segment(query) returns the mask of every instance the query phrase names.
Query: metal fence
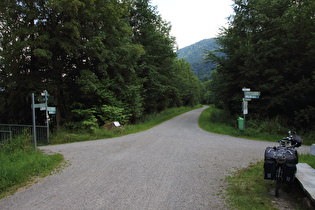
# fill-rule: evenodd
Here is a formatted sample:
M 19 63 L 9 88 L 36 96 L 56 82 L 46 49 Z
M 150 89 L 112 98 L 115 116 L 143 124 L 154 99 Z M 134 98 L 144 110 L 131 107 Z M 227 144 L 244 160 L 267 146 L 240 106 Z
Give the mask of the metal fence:
M 8 140 L 9 139 L 15 138 L 21 135 L 33 135 L 33 126 L 31 125 L 26 125 L 8 124 L 0 124 L 0 142 L 2 142 L 2 143 Z M 45 126 L 36 126 L 36 130 L 37 144 L 44 144 L 44 145 L 48 144 L 47 135 L 47 127 Z

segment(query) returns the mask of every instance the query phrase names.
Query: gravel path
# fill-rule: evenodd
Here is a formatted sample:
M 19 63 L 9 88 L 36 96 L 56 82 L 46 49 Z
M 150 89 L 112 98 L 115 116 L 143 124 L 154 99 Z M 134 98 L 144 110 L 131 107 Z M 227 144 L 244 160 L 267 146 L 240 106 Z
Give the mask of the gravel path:
M 225 209 L 224 202 L 224 179 L 230 171 L 246 167 L 251 163 L 262 159 L 265 147 L 276 144 L 268 142 L 248 140 L 205 132 L 198 127 L 198 117 L 204 108 L 183 114 L 146 131 L 117 138 L 69 144 L 40 147 L 43 149 L 63 154 L 71 164 L 61 171 L 63 172 L 46 177 L 30 187 L 10 197 L 0 200 L 0 209 L 138 209 Z

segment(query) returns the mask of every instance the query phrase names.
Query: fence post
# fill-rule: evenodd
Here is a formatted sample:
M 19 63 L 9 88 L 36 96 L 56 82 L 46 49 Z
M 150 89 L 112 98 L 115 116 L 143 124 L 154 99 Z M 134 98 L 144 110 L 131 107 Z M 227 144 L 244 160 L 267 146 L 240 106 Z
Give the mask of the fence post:
M 36 125 L 35 110 L 35 100 L 34 93 L 32 93 L 32 105 L 33 121 L 33 134 L 34 144 L 35 152 L 37 151 L 36 142 L 37 141 L 36 136 Z

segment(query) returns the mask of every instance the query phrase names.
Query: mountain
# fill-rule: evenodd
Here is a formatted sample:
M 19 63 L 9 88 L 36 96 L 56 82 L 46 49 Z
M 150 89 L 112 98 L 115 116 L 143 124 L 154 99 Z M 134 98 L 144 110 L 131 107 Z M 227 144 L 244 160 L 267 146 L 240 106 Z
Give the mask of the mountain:
M 179 58 L 183 58 L 188 62 L 190 63 L 191 67 L 192 70 L 199 80 L 204 81 L 208 78 L 210 78 L 211 70 L 215 68 L 217 66 L 216 65 L 210 62 L 211 63 L 204 63 L 204 60 L 206 53 L 204 52 L 214 50 L 217 46 L 217 45 L 214 38 L 209 38 L 211 39 L 205 39 L 200 41 L 196 43 L 181 49 L 177 51 L 178 57 Z

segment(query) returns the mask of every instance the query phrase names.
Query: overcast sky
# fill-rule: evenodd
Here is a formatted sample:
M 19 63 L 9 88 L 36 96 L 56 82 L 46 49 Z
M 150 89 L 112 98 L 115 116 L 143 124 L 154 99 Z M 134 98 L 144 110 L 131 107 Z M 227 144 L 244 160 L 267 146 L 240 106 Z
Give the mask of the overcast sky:
M 232 6 L 233 2 L 232 0 L 151 0 L 151 6 L 157 6 L 158 11 L 161 15 L 163 19 L 171 23 L 172 27 L 171 35 L 176 37 L 176 39 L 179 49 L 183 48 L 204 39 L 213 38 L 217 36 L 219 32 L 219 28 L 223 26 L 227 26 L 227 19 L 233 12 Z

